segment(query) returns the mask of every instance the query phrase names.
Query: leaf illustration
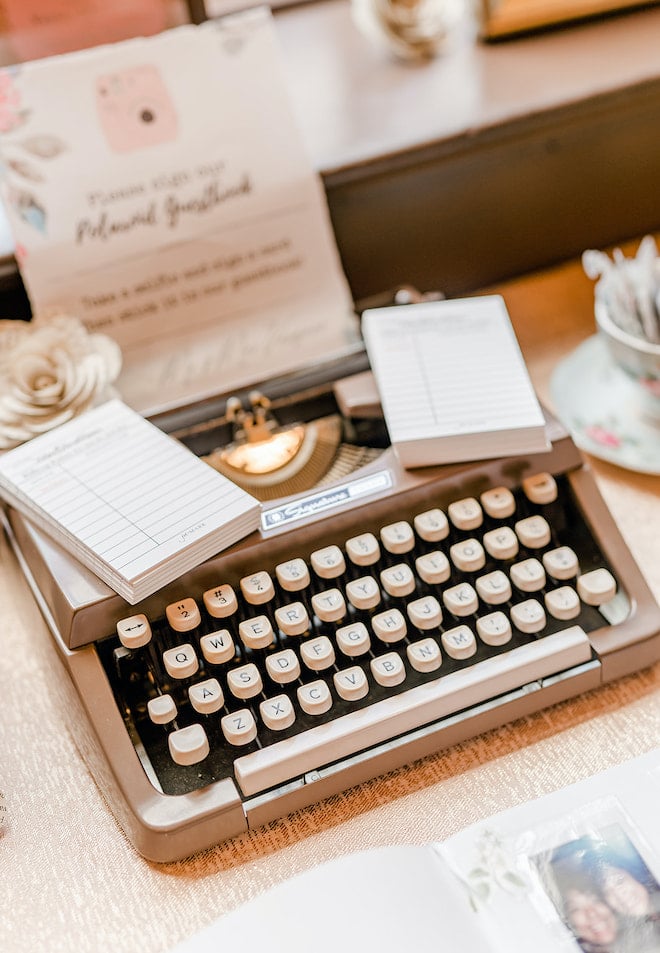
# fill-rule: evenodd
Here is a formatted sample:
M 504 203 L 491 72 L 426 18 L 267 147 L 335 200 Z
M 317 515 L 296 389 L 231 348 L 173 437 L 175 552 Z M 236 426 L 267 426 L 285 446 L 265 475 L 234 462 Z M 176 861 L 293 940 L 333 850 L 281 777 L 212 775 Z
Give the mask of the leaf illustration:
M 8 167 L 12 169 L 18 175 L 32 182 L 39 183 L 44 181 L 44 177 L 26 161 L 19 159 L 12 159 L 7 162 Z
M 514 872 L 509 870 L 502 874 L 499 879 L 504 882 L 503 886 L 507 887 L 507 884 L 514 888 L 523 889 L 527 889 L 527 883 L 521 876 Z
M 45 159 L 51 159 L 61 154 L 66 148 L 65 143 L 55 136 L 44 134 L 42 135 L 36 135 L 22 141 L 20 144 L 24 149 L 33 155 Z
M 485 881 L 477 883 L 472 887 L 473 895 L 479 900 L 483 901 L 487 900 L 490 894 L 490 884 Z
M 12 189 L 9 194 L 9 201 L 21 219 L 25 222 L 44 234 L 46 230 L 46 213 L 33 194 L 27 191 Z

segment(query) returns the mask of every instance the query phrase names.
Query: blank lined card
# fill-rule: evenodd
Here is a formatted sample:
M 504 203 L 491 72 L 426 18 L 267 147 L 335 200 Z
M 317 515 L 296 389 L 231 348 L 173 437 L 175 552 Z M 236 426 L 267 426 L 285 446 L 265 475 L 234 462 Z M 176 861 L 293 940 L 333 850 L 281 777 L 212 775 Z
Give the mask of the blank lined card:
M 138 601 L 244 536 L 258 527 L 260 507 L 255 499 L 194 456 L 189 450 L 135 413 L 119 400 L 113 400 L 0 457 L 0 491 L 7 501 L 25 514 L 131 603 Z
M 544 417 L 531 383 L 502 297 L 484 296 L 365 311 L 362 317 L 363 335 L 379 391 L 390 438 L 404 466 L 414 467 L 548 450 Z

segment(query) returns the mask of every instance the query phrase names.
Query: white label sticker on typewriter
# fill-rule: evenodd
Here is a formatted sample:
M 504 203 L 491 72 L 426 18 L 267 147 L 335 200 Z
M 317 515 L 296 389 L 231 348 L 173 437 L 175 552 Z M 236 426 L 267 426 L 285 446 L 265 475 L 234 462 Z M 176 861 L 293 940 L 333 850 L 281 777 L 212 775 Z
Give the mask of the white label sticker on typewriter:
M 393 478 L 390 470 L 384 469 L 368 476 L 335 486 L 323 491 L 316 492 L 283 505 L 264 510 L 261 517 L 262 531 L 273 532 L 286 528 L 292 523 L 304 519 L 309 520 L 318 514 L 325 513 L 329 510 L 347 506 L 358 499 L 375 494 L 380 494 L 393 486 Z
M 15 240 L 18 261 L 34 311 L 40 317 L 56 311 L 76 314 L 91 329 L 113 336 L 125 353 L 125 370 L 119 387 L 125 400 L 143 413 L 284 372 L 346 348 L 354 322 L 349 292 L 341 270 L 320 181 L 311 169 L 290 110 L 272 22 L 266 10 L 255 10 L 197 27 L 186 26 L 146 39 L 137 39 L 11 68 L 2 75 L 4 111 L 0 120 L 0 150 L 4 174 L 1 188 Z

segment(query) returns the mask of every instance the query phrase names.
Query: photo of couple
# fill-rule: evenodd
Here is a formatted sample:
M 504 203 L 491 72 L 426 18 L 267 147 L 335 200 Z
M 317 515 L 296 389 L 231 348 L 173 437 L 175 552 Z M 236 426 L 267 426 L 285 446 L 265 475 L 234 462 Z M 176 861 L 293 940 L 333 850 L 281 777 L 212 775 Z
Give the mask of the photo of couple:
M 534 859 L 546 889 L 562 919 L 584 953 L 660 953 L 660 885 L 621 824 L 614 824 L 575 840 L 570 841 Z

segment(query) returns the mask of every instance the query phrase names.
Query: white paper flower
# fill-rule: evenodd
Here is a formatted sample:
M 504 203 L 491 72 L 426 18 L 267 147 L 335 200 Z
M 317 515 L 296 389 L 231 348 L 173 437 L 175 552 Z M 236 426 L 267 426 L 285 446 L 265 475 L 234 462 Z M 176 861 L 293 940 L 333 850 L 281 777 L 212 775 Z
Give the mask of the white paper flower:
M 45 323 L 29 323 L 8 320 L 0 321 L 0 450 L 10 449 L 70 419 L 106 397 L 110 386 L 117 378 L 121 365 L 121 352 L 116 343 L 103 335 L 90 334 L 78 320 L 67 317 L 56 317 Z

